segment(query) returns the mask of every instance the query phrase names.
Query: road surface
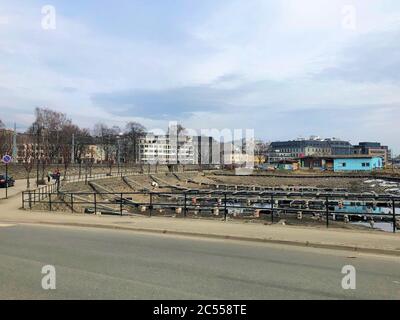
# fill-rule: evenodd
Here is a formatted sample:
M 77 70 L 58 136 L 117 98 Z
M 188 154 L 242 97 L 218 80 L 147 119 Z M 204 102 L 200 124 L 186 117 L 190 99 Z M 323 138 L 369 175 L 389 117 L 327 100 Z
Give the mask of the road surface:
M 0 224 L 0 298 L 5 299 L 345 299 L 349 298 L 366 299 L 400 299 L 400 259 L 395 257 L 365 255 L 349 252 L 234 241 L 212 240 L 99 229 L 45 226 Z M 44 265 L 54 265 L 56 269 L 56 290 L 43 290 L 41 286 L 42 275 L 41 270 Z M 342 290 L 342 266 L 351 264 L 356 268 L 356 290 Z

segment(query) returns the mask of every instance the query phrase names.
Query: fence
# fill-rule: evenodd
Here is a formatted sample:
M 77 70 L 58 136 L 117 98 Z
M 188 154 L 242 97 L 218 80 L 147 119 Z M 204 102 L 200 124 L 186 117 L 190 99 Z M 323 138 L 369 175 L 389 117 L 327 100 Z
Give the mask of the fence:
M 57 206 L 63 206 L 72 212 L 83 210 L 87 213 L 117 214 L 122 215 L 139 213 L 151 216 L 157 213 L 172 214 L 184 217 L 191 216 L 220 216 L 221 211 L 225 221 L 228 216 L 235 218 L 269 219 L 273 224 L 280 217 L 296 217 L 301 221 L 303 216 L 309 215 L 325 223 L 328 228 L 331 221 L 342 221 L 346 222 L 359 221 L 374 221 L 378 220 L 393 224 L 393 232 L 400 228 L 398 219 L 400 215 L 396 214 L 396 207 L 399 208 L 400 197 L 388 195 L 377 195 L 338 193 L 267 191 L 260 192 L 248 191 L 229 191 L 225 190 L 156 192 L 55 192 L 54 188 L 48 192 L 42 192 L 38 194 L 38 190 L 24 192 L 22 196 L 22 207 L 31 209 L 38 203 L 45 204 L 47 209 L 51 211 Z
M 88 174 L 84 174 L 72 176 L 67 176 L 67 178 L 62 181 L 67 183 L 74 182 L 80 182 L 84 181 L 86 182 L 99 179 L 105 179 L 109 178 L 122 177 L 128 175 L 138 175 L 141 173 L 135 170 L 124 170 L 124 171 L 108 173 Z
M 42 201 L 47 198 L 49 194 L 53 194 L 57 193 L 57 182 L 53 182 L 53 183 L 39 187 L 33 190 L 22 191 L 22 195 L 23 203 L 27 201 L 30 205 L 31 208 L 33 204 L 39 203 Z
M 91 174 L 93 175 L 87 174 L 88 175 L 83 174 L 80 176 L 67 176 L 67 178 L 61 181 L 64 183 L 79 182 L 85 181 L 86 184 L 89 181 L 101 179 L 105 179 L 112 178 L 128 176 L 141 175 L 154 174 L 158 174 L 156 173 L 142 173 L 135 170 L 125 170 L 118 172 L 107 173 Z M 194 171 L 188 170 L 184 172 L 196 172 L 198 171 Z
M 54 199 L 54 194 L 58 194 L 61 192 L 59 190 L 61 185 L 65 183 L 82 182 L 84 181 L 86 184 L 90 181 L 101 179 L 105 179 L 128 176 L 139 175 L 144 175 L 136 170 L 125 170 L 120 172 L 115 171 L 110 173 L 86 174 L 79 175 L 73 176 L 67 176 L 66 179 L 61 178 L 58 186 L 58 182 L 53 180 L 50 184 L 35 188 L 37 189 L 24 191 L 22 194 L 22 203 L 29 203 L 30 208 L 34 205 L 38 203 L 42 200 L 47 197 L 51 200 L 52 194 Z M 186 172 L 192 172 L 191 170 Z

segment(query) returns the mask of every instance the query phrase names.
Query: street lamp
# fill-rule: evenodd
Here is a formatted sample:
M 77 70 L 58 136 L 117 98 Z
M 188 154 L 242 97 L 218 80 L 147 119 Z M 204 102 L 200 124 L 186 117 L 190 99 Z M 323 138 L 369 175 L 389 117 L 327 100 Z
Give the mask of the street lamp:
M 40 144 L 40 135 L 43 128 L 42 126 L 37 123 L 36 122 L 33 126 L 33 132 L 36 133 L 36 169 L 37 173 L 36 178 L 36 185 L 38 188 L 39 184 L 39 162 Z

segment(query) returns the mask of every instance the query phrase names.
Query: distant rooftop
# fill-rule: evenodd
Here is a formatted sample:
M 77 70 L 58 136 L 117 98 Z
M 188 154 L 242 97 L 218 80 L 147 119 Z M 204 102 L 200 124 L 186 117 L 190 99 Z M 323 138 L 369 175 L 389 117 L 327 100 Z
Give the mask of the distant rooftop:
M 356 154 L 354 155 L 329 155 L 325 156 L 321 155 L 299 157 L 298 159 L 312 158 L 315 159 L 352 159 L 356 158 L 363 159 L 368 159 L 377 158 L 377 156 L 370 155 Z

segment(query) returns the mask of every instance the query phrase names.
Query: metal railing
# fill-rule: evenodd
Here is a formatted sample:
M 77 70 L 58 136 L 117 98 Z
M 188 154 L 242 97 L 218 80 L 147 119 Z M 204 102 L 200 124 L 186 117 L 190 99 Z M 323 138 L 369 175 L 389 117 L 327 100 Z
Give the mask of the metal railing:
M 65 183 L 76 182 L 80 182 L 84 181 L 86 182 L 99 179 L 105 179 L 109 178 L 122 177 L 128 175 L 137 175 L 141 174 L 141 173 L 135 170 L 125 170 L 120 172 L 113 171 L 115 172 L 107 173 L 87 174 L 81 174 L 81 176 L 77 175 L 73 176 L 67 176 L 66 179 L 61 180 Z
M 175 215 L 185 217 L 189 216 L 194 217 L 198 216 L 213 217 L 223 216 L 225 220 L 229 217 L 236 218 L 247 218 L 269 220 L 273 224 L 277 218 L 288 217 L 296 217 L 301 220 L 308 215 L 329 226 L 332 221 L 342 221 L 346 222 L 359 221 L 379 221 L 391 223 L 393 227 L 393 232 L 400 228 L 400 215 L 396 213 L 396 208 L 400 208 L 400 197 L 388 195 L 355 194 L 343 193 L 265 191 L 261 192 L 214 190 L 196 190 L 165 192 L 148 191 L 132 192 L 59 192 L 53 187 L 38 194 L 38 190 L 22 192 L 22 207 L 28 209 L 33 209 L 36 204 L 44 204 L 46 209 L 51 211 L 61 207 L 72 212 L 100 213 L 105 214 L 125 215 L 141 213 L 151 216 L 156 214 Z
M 159 174 L 156 172 L 149 172 L 151 173 L 143 172 L 145 173 L 135 170 L 123 170 L 119 171 L 114 171 L 110 173 L 100 173 L 89 175 L 91 174 L 81 174 L 81 176 L 77 175 L 71 176 L 67 176 L 66 179 L 61 178 L 61 181 L 65 183 L 76 182 L 80 182 L 84 181 L 86 182 L 94 180 L 103 179 L 114 178 L 119 177 L 141 175 L 150 175 Z M 186 170 L 185 173 L 198 172 L 196 171 Z M 164 173 L 175 173 L 173 172 L 161 172 Z
M 25 201 L 26 202 L 30 204 L 30 207 L 35 204 L 40 202 L 47 198 L 49 194 L 53 194 L 57 193 L 57 181 L 56 181 L 46 185 L 42 186 L 32 190 L 23 191 L 22 193 L 23 205 Z

